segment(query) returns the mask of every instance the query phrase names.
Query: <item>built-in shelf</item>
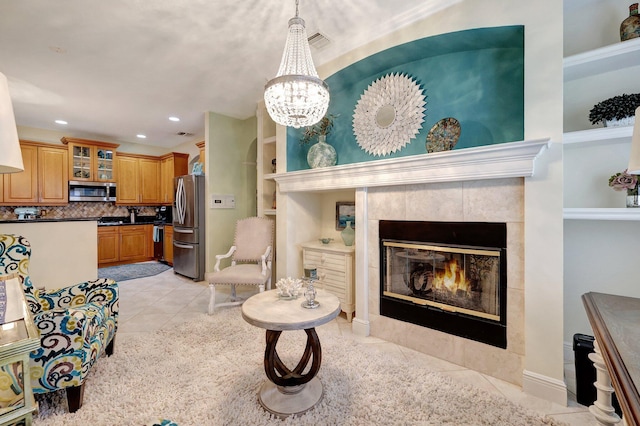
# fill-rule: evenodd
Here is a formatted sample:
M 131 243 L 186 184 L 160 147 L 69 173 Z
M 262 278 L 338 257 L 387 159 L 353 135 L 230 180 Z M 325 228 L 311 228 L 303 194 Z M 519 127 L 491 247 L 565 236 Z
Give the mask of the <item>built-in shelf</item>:
M 574 55 L 564 58 L 563 64 L 564 70 L 564 80 L 565 82 L 599 74 L 635 66 L 640 66 L 640 38 L 633 39 Z
M 276 143 L 276 136 L 274 135 L 275 136 L 268 137 L 264 139 L 263 143 L 265 144 L 269 144 Z
M 540 139 L 506 143 L 470 148 L 373 161 L 275 174 L 275 179 L 279 185 L 280 192 L 318 191 L 367 187 L 375 187 L 414 184 L 532 176 L 534 171 L 534 160 L 550 143 L 550 139 Z
M 275 179 L 276 175 L 275 173 L 268 173 L 263 175 L 263 179 L 267 180 L 271 180 Z
M 598 141 L 603 141 L 605 142 L 610 140 L 626 138 L 631 138 L 633 130 L 633 126 L 626 126 L 622 127 L 611 127 L 597 128 L 585 130 L 569 132 L 563 134 L 563 144 L 569 144 Z
M 264 212 L 265 215 L 276 215 L 276 209 L 265 209 Z
M 564 215 L 564 219 L 575 220 L 615 220 L 636 221 L 640 220 L 640 208 L 563 208 Z

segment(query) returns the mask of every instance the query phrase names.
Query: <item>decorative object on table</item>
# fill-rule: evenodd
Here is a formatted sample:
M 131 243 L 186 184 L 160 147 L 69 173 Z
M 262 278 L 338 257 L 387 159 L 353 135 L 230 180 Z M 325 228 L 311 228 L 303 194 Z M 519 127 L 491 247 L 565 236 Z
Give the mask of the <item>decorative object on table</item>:
M 315 266 L 309 265 L 305 265 L 304 270 L 304 275 L 305 279 L 317 279 L 317 269 Z
M 631 142 L 631 146 L 629 164 L 627 170 L 628 173 L 633 174 L 640 174 L 640 123 L 636 123 L 633 130 Z M 635 116 L 640 115 L 640 106 L 636 109 Z
M 640 94 L 622 94 L 605 100 L 598 103 L 590 110 L 589 117 L 589 121 L 593 124 L 604 123 L 604 127 L 610 127 L 629 126 L 634 124 L 635 120 L 635 111 L 640 105 Z
M 295 278 L 287 277 L 279 280 L 276 284 L 278 296 L 282 299 L 296 299 L 299 295 L 302 284 L 302 280 Z
M 375 156 L 383 156 L 399 151 L 409 143 L 419 132 L 424 121 L 425 113 L 426 98 L 419 84 L 412 78 L 404 74 L 392 73 L 384 76 L 371 83 L 361 96 L 356 105 L 353 116 L 353 130 L 359 146 L 368 153 Z
M 317 293 L 314 286 L 314 279 L 307 279 L 307 286 L 304 292 L 305 300 L 302 304 L 302 307 L 309 309 L 314 309 L 320 306 L 320 303 L 315 300 Z
M 620 37 L 621 41 L 624 41 L 640 37 L 640 16 L 638 13 L 638 3 L 634 3 L 629 6 L 629 16 L 623 20 L 620 26 Z
M 450 117 L 439 120 L 430 130 L 426 139 L 426 149 L 428 153 L 452 150 L 459 138 L 461 133 L 461 129 L 459 121 L 451 117 Z
M 346 246 L 352 246 L 355 238 L 355 232 L 353 228 L 351 226 L 351 221 L 347 221 L 345 229 L 342 230 L 341 234 L 341 238 L 342 238 L 345 245 Z
M 609 178 L 609 186 L 618 191 L 627 191 L 626 204 L 627 207 L 640 207 L 640 203 L 638 197 L 638 188 L 639 184 L 638 175 L 628 173 L 626 169 L 622 172 L 616 173 Z
M 355 228 L 355 202 L 349 201 L 348 202 L 342 201 L 338 201 L 336 204 L 336 230 L 341 230 L 345 229 L 347 221 L 351 222 L 353 228 Z
M 298 0 L 296 0 L 296 8 L 295 17 L 289 20 L 287 39 L 277 76 L 266 83 L 264 94 L 265 105 L 270 116 L 278 124 L 298 128 L 315 124 L 326 114 L 330 98 L 329 89 L 326 83 L 318 77 L 310 51 L 304 20 L 298 16 Z
M 277 162 L 275 157 L 271 162 L 271 169 L 272 173 L 276 173 L 277 167 Z
M 337 164 L 337 154 L 334 148 L 326 142 L 326 138 L 330 133 L 333 127 L 333 122 L 337 115 L 329 114 L 322 118 L 319 122 L 306 128 L 300 141 L 301 144 L 305 145 L 316 139 L 317 143 L 311 146 L 307 155 L 307 162 L 311 168 L 328 167 Z
M 18 136 L 14 113 L 8 87 L 8 81 L 4 74 L 0 73 L 0 152 L 2 152 L 0 159 L 0 174 L 9 173 L 22 172 L 24 168 L 21 149 Z
M 333 242 L 333 238 L 320 238 L 319 241 L 323 244 L 329 244 L 332 240 Z

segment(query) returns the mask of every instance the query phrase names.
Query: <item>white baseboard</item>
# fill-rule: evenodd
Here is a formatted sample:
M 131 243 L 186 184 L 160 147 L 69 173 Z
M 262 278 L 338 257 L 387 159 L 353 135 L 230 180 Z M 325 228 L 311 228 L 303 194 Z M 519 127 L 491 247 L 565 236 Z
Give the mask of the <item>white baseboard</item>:
M 544 399 L 563 406 L 567 406 L 567 388 L 565 382 L 549 377 L 538 374 L 530 371 L 524 370 L 523 373 L 523 391 L 528 394 Z
M 370 325 L 369 321 L 362 320 L 356 317 L 352 321 L 352 333 L 358 336 L 365 337 L 370 335 Z

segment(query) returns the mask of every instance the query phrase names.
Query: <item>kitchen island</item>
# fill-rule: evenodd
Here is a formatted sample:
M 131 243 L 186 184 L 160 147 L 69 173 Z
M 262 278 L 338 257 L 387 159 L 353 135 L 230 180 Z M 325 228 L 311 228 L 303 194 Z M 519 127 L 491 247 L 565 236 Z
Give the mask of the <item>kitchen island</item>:
M 47 289 L 55 289 L 97 278 L 97 230 L 98 218 L 72 218 L 58 219 L 41 218 L 28 220 L 12 220 L 0 221 L 0 233 L 22 235 L 31 243 L 32 253 L 29 268 L 29 274 L 35 287 L 43 287 Z

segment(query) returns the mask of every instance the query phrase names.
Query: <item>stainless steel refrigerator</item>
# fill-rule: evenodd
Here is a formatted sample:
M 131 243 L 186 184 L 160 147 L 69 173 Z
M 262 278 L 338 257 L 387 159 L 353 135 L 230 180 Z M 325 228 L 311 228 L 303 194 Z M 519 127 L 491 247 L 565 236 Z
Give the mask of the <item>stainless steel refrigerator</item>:
M 186 175 L 174 178 L 175 200 L 173 206 L 173 266 L 176 273 L 189 277 L 197 281 L 204 280 L 205 264 L 205 176 L 199 175 Z

